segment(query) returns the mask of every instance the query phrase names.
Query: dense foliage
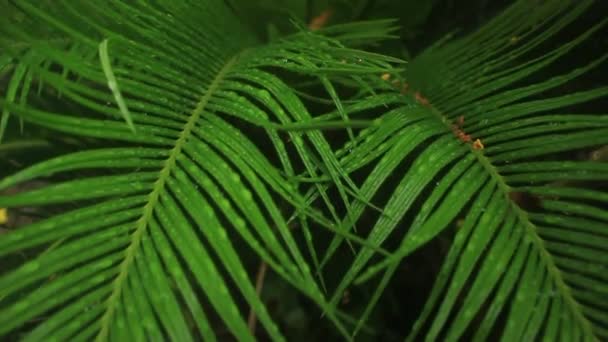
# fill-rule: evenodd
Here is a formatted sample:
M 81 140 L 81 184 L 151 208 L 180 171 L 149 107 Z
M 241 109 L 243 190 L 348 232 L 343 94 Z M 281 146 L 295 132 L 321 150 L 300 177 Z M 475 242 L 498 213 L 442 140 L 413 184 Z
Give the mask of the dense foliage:
M 6 221 L 0 231 L 0 337 L 29 340 L 226 340 L 284 339 L 433 340 L 597 340 L 608 339 L 608 129 L 606 72 L 605 22 L 593 0 L 513 1 L 503 8 L 466 7 L 480 13 L 463 32 L 446 26 L 440 8 L 451 1 L 282 1 L 164 0 L 52 1 L 0 1 L 0 41 L 0 220 Z M 444 27 L 452 32 L 436 40 Z

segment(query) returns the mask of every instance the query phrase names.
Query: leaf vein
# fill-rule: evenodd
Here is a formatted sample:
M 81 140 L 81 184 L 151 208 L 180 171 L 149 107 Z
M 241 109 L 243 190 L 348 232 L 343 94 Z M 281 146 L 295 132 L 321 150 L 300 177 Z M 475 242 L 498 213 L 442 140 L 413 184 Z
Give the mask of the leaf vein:
M 107 308 L 101 319 L 101 328 L 96 338 L 96 341 L 103 341 L 107 340 L 111 324 L 131 266 L 138 251 L 157 203 L 173 170 L 177 163 L 177 159 L 202 114 L 215 90 L 216 90 L 227 72 L 235 62 L 236 58 L 231 58 L 217 74 L 217 75 L 205 92 L 187 121 L 168 157 L 165 161 L 158 178 L 154 184 L 152 192 L 148 196 L 148 200 L 143 209 L 143 213 L 136 223 L 136 227 L 131 238 L 131 242 L 125 251 L 125 257 L 119 266 L 120 271 L 113 283 L 113 289 L 111 294 L 105 303 Z

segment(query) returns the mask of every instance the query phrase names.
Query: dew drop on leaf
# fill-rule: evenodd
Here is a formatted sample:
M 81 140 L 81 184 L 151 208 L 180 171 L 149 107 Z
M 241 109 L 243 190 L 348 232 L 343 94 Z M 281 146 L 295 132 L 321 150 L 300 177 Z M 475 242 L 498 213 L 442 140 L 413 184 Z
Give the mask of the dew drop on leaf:
M 155 326 L 155 322 L 148 318 L 146 318 L 143 320 L 143 324 L 146 328 L 150 329 Z
M 204 188 L 208 188 L 212 186 L 213 184 L 213 182 L 208 178 L 203 178 L 199 181 L 201 181 L 202 185 Z
M 221 238 L 225 240 L 229 239 L 228 238 L 226 231 L 224 229 L 220 229 L 218 232 L 220 237 Z
M 246 228 L 246 223 L 242 218 L 238 217 L 234 220 L 234 226 L 239 229 L 243 229 Z
M 246 189 L 243 189 L 241 192 L 242 196 L 248 201 L 251 201 L 253 197 L 250 191 Z
M 176 280 L 179 279 L 183 279 L 184 277 L 184 275 L 179 267 L 171 267 L 169 270 L 170 272 Z
M 40 266 L 38 262 L 36 261 L 33 261 L 29 262 L 23 266 L 23 271 L 26 272 L 33 272 L 39 269 Z
M 271 97 L 269 92 L 265 90 L 259 90 L 257 93 L 258 96 L 262 99 L 266 100 L 270 100 Z
M 97 284 L 101 283 L 105 281 L 106 277 L 102 275 L 99 275 L 91 279 L 91 283 Z
M 218 201 L 219 206 L 223 209 L 221 210 L 229 210 L 231 208 L 231 204 L 230 203 L 226 198 L 223 198 Z
M 103 269 L 111 266 L 112 265 L 112 261 L 110 260 L 104 260 L 97 264 L 98 265 L 94 268 L 101 269 Z
M 18 312 L 22 311 L 27 308 L 28 308 L 29 304 L 29 302 L 27 301 L 21 301 L 19 302 L 13 306 L 13 311 L 17 311 Z
M 226 295 L 230 294 L 229 293 L 228 289 L 227 288 L 227 287 L 222 284 L 222 285 L 219 286 L 219 290 L 221 294 Z
M 230 176 L 230 178 L 233 182 L 238 183 L 240 183 L 240 176 L 238 174 L 234 173 L 233 172 Z

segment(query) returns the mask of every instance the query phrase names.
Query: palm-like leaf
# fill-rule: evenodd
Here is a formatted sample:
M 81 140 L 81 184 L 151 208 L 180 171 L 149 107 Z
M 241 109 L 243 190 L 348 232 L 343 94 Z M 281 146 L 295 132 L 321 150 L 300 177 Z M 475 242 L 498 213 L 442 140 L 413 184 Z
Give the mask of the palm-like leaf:
M 0 256 L 26 251 L 37 256 L 0 276 L 0 333 L 10 332 L 36 316 L 47 315 L 25 338 L 86 339 L 216 339 L 215 318 L 219 317 L 234 336 L 245 341 L 253 338 L 243 317 L 242 302 L 251 307 L 272 340 L 283 338 L 258 295 L 242 259 L 251 251 L 287 282 L 318 304 L 343 334 L 347 334 L 335 308 L 346 288 L 382 272 L 382 277 L 354 332 L 362 327 L 401 260 L 463 218 L 428 301 L 408 338 L 415 339 L 424 330 L 428 339 L 458 340 L 478 320 L 474 338 L 483 341 L 494 328 L 507 340 L 529 340 L 540 334 L 567 340 L 607 338 L 605 270 L 608 265 L 605 207 L 608 195 L 585 182 L 607 180 L 606 163 L 571 160 L 570 151 L 608 143 L 608 121 L 604 115 L 562 113 L 560 109 L 607 95 L 607 87 L 551 98 L 538 96 L 583 74 L 604 61 L 604 57 L 561 76 L 521 86 L 527 78 L 569 52 L 603 24 L 550 52 L 538 54 L 538 46 L 586 11 L 593 1 L 518 1 L 496 19 L 470 36 L 432 46 L 410 63 L 405 74 L 409 91 L 391 64 L 398 60 L 344 47 L 390 37 L 391 21 L 349 24 L 321 30 L 323 35 L 304 32 L 261 46 L 222 1 L 186 2 L 152 1 L 133 4 L 116 0 L 102 6 L 91 2 L 18 2 L 22 13 L 0 26 L 7 34 L 0 38 L 0 75 L 11 77 L 2 105 L 1 133 L 11 118 L 73 135 L 99 139 L 104 148 L 90 148 L 45 161 L 0 180 L 0 190 L 47 175 L 79 175 L 77 180 L 58 182 L 40 189 L 0 198 L 0 207 L 60 205 L 61 213 L 0 236 Z M 353 242 L 358 251 L 328 304 L 311 269 L 320 274 L 344 241 Z M 337 151 L 317 128 L 330 128 L 347 126 L 348 142 Z M 313 241 L 312 224 L 334 232 L 330 246 L 322 255 Z M 349 128 L 360 123 L 355 116 L 373 111 L 384 113 L 372 126 L 358 132 Z M 351 233 L 375 209 L 379 217 L 364 240 Z M 298 219 L 308 248 L 305 254 L 288 226 L 289 218 Z M 403 239 L 392 255 L 381 248 L 390 235 Z M 531 211 L 516 198 L 528 194 L 541 199 Z M 332 109 L 325 115 L 310 114 L 307 100 Z M 327 99 L 309 91 L 310 83 L 327 92 Z M 399 80 L 398 90 L 379 77 Z M 369 265 L 376 252 L 382 254 L 377 264 Z M 496 328 L 501 314 L 506 320 L 504 327 Z M 291 85 L 284 76 L 303 82 Z
M 194 338 L 186 324 L 188 316 L 204 340 L 215 340 L 208 309 L 201 305 L 198 293 L 203 293 L 213 311 L 239 340 L 253 339 L 237 303 L 243 297 L 273 339 L 283 338 L 258 296 L 234 243 L 236 231 L 248 247 L 289 283 L 323 307 L 327 306 L 307 263 L 290 230 L 279 202 L 289 204 L 303 219 L 310 218 L 331 229 L 340 228 L 311 209 L 283 174 L 294 175 L 294 155 L 289 155 L 277 129 L 297 130 L 328 123 L 314 122 L 294 90 L 267 70 L 277 69 L 320 78 L 330 91 L 333 78 L 378 81 L 376 75 L 392 70 L 390 58 L 347 49 L 337 40 L 303 32 L 269 46 L 260 46 L 222 1 L 128 3 L 116 0 L 102 5 L 84 1 L 48 5 L 20 1 L 19 8 L 26 18 L 1 26 L 21 40 L 4 42 L 2 53 L 12 79 L 3 104 L 3 128 L 11 114 L 24 121 L 70 134 L 112 140 L 116 146 L 73 153 L 43 162 L 2 180 L 1 189 L 36 178 L 69 172 L 95 171 L 94 175 L 45 187 L 41 189 L 0 198 L 1 207 L 66 204 L 78 207 L 0 237 L 0 255 L 43 246 L 43 253 L 1 277 L 3 309 L 0 315 L 0 333 L 5 333 L 44 313 L 51 315 L 27 335 L 26 339 L 114 339 L 169 338 L 183 342 Z M 322 134 L 290 132 L 298 156 L 310 175 L 317 166 L 310 158 L 312 150 L 339 186 L 345 176 Z M 281 171 L 237 125 L 254 125 L 279 158 Z M 36 99 L 47 100 L 57 93 L 74 105 L 71 112 L 56 112 L 53 105 L 35 105 Z M 46 22 L 49 29 L 42 32 L 28 29 L 29 20 Z M 28 93 L 33 79 L 44 85 L 38 97 Z M 378 22 L 375 28 L 386 35 L 389 22 Z
M 535 48 L 585 11 L 592 2 L 547 1 L 542 4 L 520 0 L 492 22 L 470 36 L 430 48 L 408 65 L 407 78 L 412 99 L 433 104 L 427 109 L 402 107 L 394 111 L 393 131 L 378 129 L 341 161 L 345 169 L 359 168 L 361 160 L 377 163 L 361 187 L 360 195 L 369 202 L 397 170 L 397 166 L 415 150 L 419 151 L 384 206 L 384 211 L 369 234 L 368 241 L 380 246 L 405 219 L 409 227 L 395 255 L 365 269 L 373 254 L 368 248 L 359 252 L 336 291 L 332 303 L 336 304 L 344 291 L 356 280 L 361 283 L 382 270 L 382 277 L 360 321 L 364 322 L 398 266 L 398 262 L 447 228 L 459 217 L 464 217 L 427 303 L 408 339 L 415 339 L 422 329 L 427 329 L 426 339 L 432 341 L 442 336 L 449 340 L 458 340 L 476 318 L 482 320 L 474 335 L 476 340 L 485 340 L 496 323 L 499 314 L 505 315 L 506 322 L 501 336 L 505 341 L 532 340 L 540 334 L 553 341 L 557 336 L 566 340 L 607 338 L 606 289 L 600 280 L 607 261 L 605 192 L 588 188 L 583 181 L 605 181 L 608 177 L 608 165 L 598 162 L 570 161 L 568 151 L 608 144 L 608 123 L 606 115 L 564 114 L 557 112 L 560 108 L 608 95 L 608 88 L 602 88 L 540 100 L 524 100 L 558 86 L 592 69 L 605 60 L 606 55 L 586 66 L 543 82 L 509 89 L 511 85 L 557 60 L 604 24 L 599 24 L 580 37 L 544 55 L 528 57 Z M 523 191 L 541 197 L 541 207 L 532 212 L 516 200 Z M 349 219 L 361 216 L 363 205 L 350 207 Z M 343 238 L 337 237 L 324 259 L 330 258 Z M 459 117 L 465 118 L 462 130 L 458 126 Z

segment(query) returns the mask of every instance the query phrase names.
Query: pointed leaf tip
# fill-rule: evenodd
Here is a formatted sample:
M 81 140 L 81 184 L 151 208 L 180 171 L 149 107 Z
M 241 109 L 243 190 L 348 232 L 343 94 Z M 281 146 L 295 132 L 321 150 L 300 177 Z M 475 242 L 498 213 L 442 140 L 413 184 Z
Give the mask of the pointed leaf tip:
M 99 45 L 99 55 L 102 68 L 108 82 L 108 86 L 112 93 L 118 105 L 120 111 L 127 124 L 131 131 L 135 133 L 136 131 L 135 127 L 132 120 L 131 115 L 119 89 L 117 81 L 113 72 L 108 51 L 108 39 L 104 39 Z

